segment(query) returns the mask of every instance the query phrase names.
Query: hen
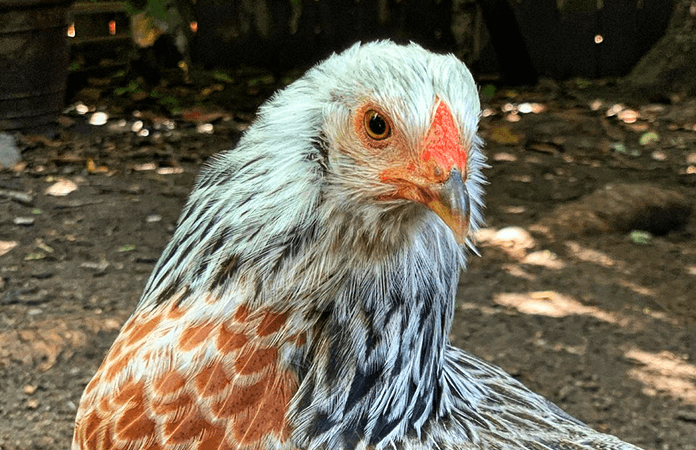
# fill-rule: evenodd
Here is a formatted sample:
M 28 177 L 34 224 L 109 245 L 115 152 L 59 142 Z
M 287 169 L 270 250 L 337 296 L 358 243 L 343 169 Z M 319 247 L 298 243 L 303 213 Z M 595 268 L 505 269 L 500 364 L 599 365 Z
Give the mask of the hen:
M 72 450 L 141 449 L 433 449 L 638 450 L 634 446 L 590 429 L 497 368 L 449 344 L 455 294 L 470 235 L 482 221 L 484 159 L 476 133 L 480 108 L 475 84 L 467 68 L 454 57 L 431 54 L 415 44 L 399 46 L 387 41 L 355 46 L 322 62 L 266 103 L 235 149 L 217 156 L 205 167 L 180 217 L 174 236 L 156 265 L 138 305 L 84 393 L 77 416 Z

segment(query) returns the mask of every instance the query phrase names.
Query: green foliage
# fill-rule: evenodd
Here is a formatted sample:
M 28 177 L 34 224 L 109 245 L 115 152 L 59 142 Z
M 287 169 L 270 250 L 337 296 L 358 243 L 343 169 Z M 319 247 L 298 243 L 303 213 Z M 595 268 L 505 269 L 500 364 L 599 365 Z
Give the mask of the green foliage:
M 642 134 L 639 140 L 640 145 L 644 146 L 659 142 L 659 136 L 656 132 L 652 131 L 648 132 L 646 132 Z
M 181 107 L 178 99 L 171 95 L 167 95 L 161 97 L 158 101 L 158 103 L 168 110 L 175 114 Z
M 496 88 L 493 84 L 488 84 L 482 87 L 480 94 L 481 96 L 487 98 L 491 98 L 495 96 L 496 92 Z
M 136 80 L 131 80 L 127 86 L 123 87 L 119 87 L 114 89 L 114 94 L 118 96 L 122 96 L 126 94 L 130 94 L 138 92 L 143 92 L 138 81 Z
M 220 71 L 214 71 L 212 75 L 212 76 L 215 80 L 224 82 L 229 83 L 233 83 L 234 81 L 228 74 Z
M 629 236 L 631 240 L 634 244 L 641 245 L 648 245 L 652 243 L 653 236 L 650 232 L 641 230 L 632 230 Z
M 591 81 L 584 78 L 579 77 L 575 79 L 576 86 L 580 89 L 585 89 L 591 86 L 592 85 Z

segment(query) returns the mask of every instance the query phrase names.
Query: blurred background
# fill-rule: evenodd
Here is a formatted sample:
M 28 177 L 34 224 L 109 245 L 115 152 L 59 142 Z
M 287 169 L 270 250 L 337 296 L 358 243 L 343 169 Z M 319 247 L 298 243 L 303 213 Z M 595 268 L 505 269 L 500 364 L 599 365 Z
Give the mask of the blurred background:
M 696 6 L 689 0 L 405 0 L 399 1 L 245 0 L 138 0 L 126 1 L 52 0 L 0 0 L 0 73 L 0 128 L 9 129 L 54 118 L 65 97 L 60 88 L 64 85 L 70 100 L 93 79 L 144 80 L 149 87 L 158 84 L 164 70 L 179 67 L 187 77 L 192 66 L 210 69 L 234 69 L 250 66 L 267 70 L 277 77 L 287 71 L 308 66 L 358 40 L 388 38 L 401 42 L 414 41 L 434 51 L 454 53 L 472 69 L 478 82 L 511 85 L 534 85 L 540 77 L 550 79 L 625 77 L 634 88 L 656 101 L 668 100 L 669 94 L 693 92 L 696 81 L 692 26 Z M 44 106 L 29 105 L 35 94 Z M 19 117 L 11 123 L 20 108 L 26 118 Z

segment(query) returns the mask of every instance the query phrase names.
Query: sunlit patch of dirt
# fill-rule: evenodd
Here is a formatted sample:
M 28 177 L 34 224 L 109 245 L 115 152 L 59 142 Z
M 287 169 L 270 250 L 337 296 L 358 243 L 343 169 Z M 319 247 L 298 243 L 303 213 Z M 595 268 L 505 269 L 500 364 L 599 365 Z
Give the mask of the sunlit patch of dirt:
M 554 270 L 560 270 L 565 268 L 568 265 L 563 261 L 554 253 L 548 250 L 542 250 L 530 253 L 523 258 L 522 262 L 526 264 L 543 267 L 544 268 Z
M 552 291 L 541 291 L 539 292 L 517 293 L 499 293 L 494 295 L 493 301 L 500 305 L 517 309 L 521 313 L 547 316 L 557 318 L 565 317 L 573 315 L 581 315 L 590 316 L 607 323 L 623 325 L 627 324 L 627 319 L 622 317 L 618 314 L 605 312 L 598 308 L 584 305 L 571 297 Z
M 503 264 L 501 268 L 512 276 L 530 281 L 534 281 L 538 278 L 524 269 L 524 268 L 517 264 Z
M 568 249 L 575 259 L 585 262 L 593 263 L 606 268 L 622 269 L 626 265 L 624 261 L 619 261 L 600 251 L 586 247 L 574 241 L 566 241 L 565 244 Z
M 644 286 L 638 284 L 629 280 L 618 278 L 617 281 L 618 284 L 629 289 L 634 292 L 640 295 L 652 297 L 655 297 L 655 290 L 651 288 Z
M 628 375 L 644 384 L 643 392 L 647 395 L 654 396 L 663 393 L 687 403 L 696 405 L 696 365 L 687 362 L 667 350 L 657 353 L 651 353 L 636 348 L 632 348 L 625 352 L 625 356 L 641 364 L 642 366 L 628 370 Z
M 74 317 L 68 320 L 56 319 L 35 322 L 25 327 L 0 332 L 0 366 L 9 366 L 14 363 L 18 362 L 28 367 L 35 366 L 42 372 L 52 368 L 61 356 L 68 361 L 75 351 L 89 344 L 89 337 L 101 331 L 114 331 L 120 328 L 122 321 L 112 318 L 97 319 L 80 317 Z

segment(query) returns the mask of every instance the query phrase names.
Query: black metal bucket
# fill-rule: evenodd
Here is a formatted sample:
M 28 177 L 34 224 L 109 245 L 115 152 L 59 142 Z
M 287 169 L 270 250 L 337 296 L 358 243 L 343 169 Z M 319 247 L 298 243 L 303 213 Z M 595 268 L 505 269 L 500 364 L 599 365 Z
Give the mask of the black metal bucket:
M 65 93 L 69 60 L 69 49 L 67 41 L 67 29 L 70 6 L 73 0 L 0 0 L 0 130 L 25 130 L 40 127 L 54 121 L 64 106 Z

